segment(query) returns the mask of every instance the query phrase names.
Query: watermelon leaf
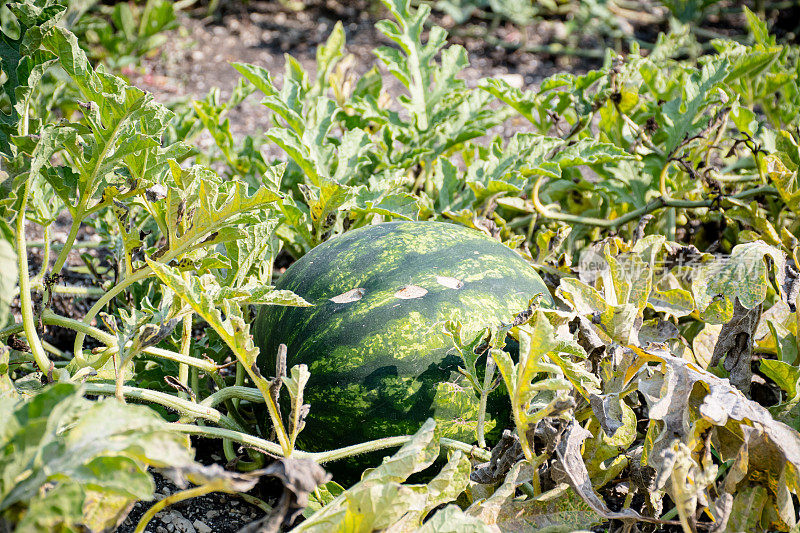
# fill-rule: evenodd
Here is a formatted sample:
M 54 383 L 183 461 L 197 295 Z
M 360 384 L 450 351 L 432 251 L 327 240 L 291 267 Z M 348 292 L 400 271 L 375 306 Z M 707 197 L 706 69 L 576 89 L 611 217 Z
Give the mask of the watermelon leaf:
M 310 88 L 308 92 L 308 97 L 313 98 L 320 96 L 324 93 L 329 84 L 329 79 L 336 66 L 345 54 L 345 45 L 346 35 L 341 21 L 337 21 L 326 42 L 322 45 L 318 46 L 316 53 L 316 77 L 314 83 Z
M 549 120 L 546 128 L 541 126 L 543 121 L 538 114 L 538 108 L 541 104 L 536 93 L 529 91 L 524 91 L 510 85 L 505 80 L 496 78 L 486 78 L 479 81 L 479 88 L 490 93 L 498 99 L 505 103 L 530 122 L 536 126 L 539 131 L 545 130 L 549 129 Z
M 273 426 L 285 455 L 291 455 L 292 447 L 290 439 L 283 424 L 277 405 L 270 391 L 271 383 L 258 371 L 257 358 L 260 350 L 254 346 L 249 324 L 244 320 L 241 308 L 229 299 L 221 298 L 221 288 L 212 275 L 192 276 L 185 280 L 178 269 L 146 258 L 147 263 L 162 282 L 173 291 L 213 328 L 224 342 L 228 345 L 265 399 Z
M 11 147 L 10 138 L 19 135 L 28 135 L 27 122 L 27 113 L 30 100 L 34 95 L 34 91 L 48 65 L 55 60 L 55 56 L 39 49 L 42 40 L 60 20 L 65 10 L 65 6 L 57 4 L 52 0 L 35 4 L 24 2 L 13 2 L 8 4 L 8 8 L 16 17 L 19 28 L 19 35 L 15 38 L 0 30 L 0 66 L 6 75 L 2 86 L 3 92 L 8 97 L 10 105 L 9 114 L 0 109 L 0 154 L 11 160 L 15 154 Z M 25 127 L 20 131 L 20 121 Z
M 147 468 L 173 466 L 180 469 L 193 463 L 188 438 L 177 432 L 154 411 L 147 406 L 125 405 L 113 399 L 92 401 L 83 398 L 81 389 L 73 384 L 61 383 L 46 387 L 40 393 L 24 398 L 0 394 L 0 445 L 10 452 L 0 460 L 0 469 L 4 474 L 4 481 L 0 483 L 0 513 L 17 506 L 19 531 L 39 531 L 90 526 L 99 531 L 112 526 L 121 520 L 135 501 L 153 498 L 155 486 Z M 104 509 L 94 511 L 91 502 L 102 494 Z
M 133 178 L 150 185 L 167 170 L 166 160 L 182 147 L 178 144 L 163 150 L 160 145 L 160 138 L 173 114 L 163 106 L 155 102 L 152 96 L 135 87 L 126 84 L 122 79 L 110 74 L 101 66 L 94 70 L 72 34 L 59 27 L 45 37 L 43 43 L 46 48 L 58 56 L 61 67 L 70 75 L 87 102 L 85 117 L 91 133 L 81 131 L 84 142 L 91 142 L 86 153 L 91 154 L 89 160 L 84 162 L 84 152 L 66 145 L 79 171 L 78 189 L 81 205 L 86 206 L 107 175 L 120 165 L 124 165 L 131 173 Z
M 699 117 L 717 93 L 712 90 L 721 83 L 727 75 L 729 66 L 728 61 L 710 61 L 702 67 L 699 72 L 694 70 L 683 75 L 682 94 L 665 103 L 662 107 L 663 119 L 665 125 L 664 130 L 667 136 L 665 143 L 665 152 L 671 154 L 692 134 L 705 127 L 705 120 Z
M 737 245 L 733 250 L 729 258 L 723 258 L 704 265 L 692 282 L 691 288 L 698 310 L 705 310 L 716 297 L 723 296 L 726 301 L 733 302 L 736 297 L 746 309 L 751 309 L 763 302 L 770 286 L 769 275 L 765 260 L 768 256 L 772 261 L 778 286 L 782 287 L 785 274 L 785 256 L 782 251 L 759 240 Z
M 796 399 L 800 393 L 800 370 L 796 367 L 783 361 L 767 359 L 762 359 L 760 363 L 760 368 L 763 373 L 777 384 L 782 390 L 786 392 L 790 401 Z
M 337 496 L 328 504 L 299 525 L 294 531 L 324 532 L 341 530 L 349 524 L 358 523 L 366 530 L 380 530 L 388 528 L 417 529 L 431 510 L 456 498 L 467 486 L 471 467 L 469 459 L 460 451 L 453 452 L 446 464 L 428 484 L 402 484 L 411 474 L 423 470 L 432 464 L 439 454 L 439 444 L 434 438 L 435 423 L 429 419 L 415 435 L 394 455 L 385 459 L 382 465 L 365 473 L 361 481 Z
M 466 51 L 460 46 L 454 45 L 442 50 L 441 66 L 434 65 L 434 58 L 446 43 L 446 31 L 436 25 L 430 30 L 427 42 L 423 45 L 420 40 L 424 25 L 430 13 L 430 7 L 424 3 L 414 11 L 410 5 L 410 0 L 384 0 L 384 5 L 390 10 L 397 22 L 381 21 L 376 24 L 376 28 L 399 46 L 400 50 L 387 47 L 376 48 L 375 53 L 393 75 L 408 89 L 410 97 L 403 103 L 408 107 L 415 119 L 416 128 L 420 131 L 428 130 L 436 105 L 454 88 L 463 87 L 463 81 L 455 79 L 455 75 L 467 65 Z M 431 89 L 431 84 L 434 79 L 444 84 Z
M 515 364 L 508 353 L 494 347 L 491 352 L 509 392 L 514 419 L 524 454 L 528 461 L 533 461 L 534 453 L 531 444 L 527 438 L 527 431 L 537 422 L 568 403 L 564 392 L 572 389 L 570 382 L 563 378 L 560 367 L 546 360 L 547 354 L 557 347 L 554 330 L 544 313 L 540 310 L 536 310 L 528 325 L 519 326 L 517 334 L 519 338 L 519 363 Z M 541 374 L 552 374 L 556 377 L 546 377 L 539 379 Z
M 166 203 L 161 214 L 165 224 L 169 229 L 170 238 L 167 249 L 162 250 L 161 254 L 170 259 L 181 256 L 192 250 L 207 247 L 213 244 L 236 240 L 243 237 L 245 232 L 238 228 L 240 224 L 261 222 L 257 212 L 270 210 L 273 204 L 282 198 L 280 194 L 264 185 L 260 187 L 252 194 L 248 194 L 248 187 L 243 181 L 235 180 L 223 181 L 209 170 L 198 166 L 186 171 L 181 168 L 172 160 L 170 166 L 177 187 L 169 187 L 167 194 Z M 181 204 L 191 203 L 195 208 L 184 216 Z
M 530 479 L 531 469 L 526 461 L 521 461 L 513 465 L 501 485 L 487 499 L 475 501 L 467 510 L 468 515 L 480 518 L 482 524 L 494 525 L 505 531 L 526 531 L 532 529 L 559 528 L 559 530 L 586 530 L 604 521 L 603 517 L 592 509 L 567 483 L 562 483 L 539 496 L 522 501 L 515 497 L 516 488 L 526 479 Z
M 309 405 L 303 403 L 303 391 L 311 376 L 305 363 L 291 367 L 290 376 L 285 376 L 281 379 L 286 386 L 290 396 L 291 404 L 291 409 L 289 431 L 292 445 L 293 447 L 297 436 L 303 427 L 305 417 L 308 413 Z
M 800 213 L 800 188 L 798 185 L 798 173 L 797 168 L 791 171 L 777 155 L 771 155 L 766 158 L 766 170 L 782 199 L 785 203 L 787 207 L 796 213 Z
M 421 527 L 416 530 L 419 533 L 493 533 L 496 531 L 491 526 L 476 518 L 469 515 L 455 504 L 449 504 L 439 510 L 425 522 Z

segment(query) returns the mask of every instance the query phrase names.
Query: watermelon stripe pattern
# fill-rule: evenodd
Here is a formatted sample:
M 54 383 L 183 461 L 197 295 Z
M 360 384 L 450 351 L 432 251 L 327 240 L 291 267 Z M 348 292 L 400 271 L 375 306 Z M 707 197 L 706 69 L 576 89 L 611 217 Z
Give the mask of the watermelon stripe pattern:
M 393 222 L 353 230 L 320 245 L 292 265 L 277 281 L 277 288 L 291 290 L 315 305 L 307 308 L 262 306 L 254 327 L 256 344 L 261 348 L 259 363 L 264 375 L 273 375 L 278 344 L 283 343 L 288 347 L 288 366 L 305 362 L 311 373 L 304 400 L 312 406 L 300 443 L 308 450 L 329 449 L 383 437 L 415 432 L 427 417 L 435 415 L 434 398 L 441 382 L 457 382 L 459 358 L 452 354 L 451 341 L 441 332 L 444 320 L 459 320 L 467 333 L 480 331 L 484 326 L 510 321 L 537 294 L 542 294 L 546 303 L 552 303 L 546 287 L 534 269 L 514 251 L 479 232 L 452 224 L 433 222 Z

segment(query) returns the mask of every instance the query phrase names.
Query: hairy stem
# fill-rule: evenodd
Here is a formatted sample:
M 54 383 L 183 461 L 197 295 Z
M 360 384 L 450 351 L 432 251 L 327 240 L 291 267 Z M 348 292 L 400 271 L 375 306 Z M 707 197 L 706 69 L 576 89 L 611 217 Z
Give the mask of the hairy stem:
M 33 241 L 27 244 L 29 248 L 51 248 L 54 250 L 58 249 L 59 250 L 65 247 L 65 243 L 54 242 L 50 243 L 48 239 L 41 241 Z M 78 241 L 73 243 L 73 248 L 88 249 L 101 248 L 109 245 L 108 243 L 100 241 Z M 47 235 L 45 235 L 45 239 L 47 239 Z
M 180 353 L 185 357 L 189 357 L 191 345 L 192 313 L 188 313 L 184 318 L 181 342 L 181 348 Z M 189 387 L 189 366 L 185 363 L 179 363 L 179 374 L 178 378 L 180 383 L 187 388 Z M 181 392 L 178 394 L 185 399 L 188 397 L 187 393 Z M 198 391 L 194 390 L 195 396 Z
M 235 382 L 235 386 L 242 386 L 244 383 L 244 379 L 245 373 L 243 367 L 241 363 L 237 361 L 236 365 Z M 239 404 L 239 400 L 238 398 L 232 399 L 233 405 L 238 408 Z
M 488 397 L 491 385 L 494 378 L 496 368 L 496 364 L 493 358 L 487 353 L 483 387 L 480 391 L 480 396 L 477 423 L 477 442 L 479 447 L 484 448 L 486 447 L 484 431 L 485 417 Z
M 69 286 L 57 285 L 51 285 L 49 292 L 55 294 L 60 294 L 69 296 L 92 297 L 98 297 L 103 295 L 106 291 L 101 288 L 97 287 Z M 33 281 L 30 286 L 31 290 L 38 291 L 44 291 L 44 284 L 40 281 Z
M 122 349 L 117 352 L 114 356 L 115 382 L 114 396 L 122 403 L 126 403 L 123 391 L 124 385 L 124 368 L 128 359 L 126 352 Z
M 31 287 L 35 289 L 37 281 L 43 280 L 48 271 L 51 250 L 50 245 L 50 225 L 46 225 L 44 228 L 44 234 L 43 236 L 45 244 L 42 254 L 42 262 L 40 271 L 35 278 L 31 280 Z M 52 292 L 53 287 L 51 287 L 51 293 Z
M 293 447 L 282 420 L 278 406 L 270 390 L 266 380 L 257 373 L 257 370 L 245 366 L 245 369 L 256 386 L 264 398 L 271 421 L 279 442 L 283 451 L 283 455 L 288 457 L 292 455 Z M 247 360 L 244 354 L 238 354 L 235 348 L 234 351 L 239 361 L 243 362 Z M 236 343 L 227 343 L 233 348 Z
M 230 399 L 243 399 L 253 403 L 264 403 L 264 399 L 260 392 L 255 388 L 240 386 L 230 386 L 221 389 L 203 399 L 200 403 L 202 405 L 213 407 Z
M 83 205 L 79 204 L 78 208 L 73 213 L 73 218 L 69 233 L 57 257 L 52 270 L 50 271 L 54 274 L 59 274 L 63 267 L 72 248 L 78 233 L 82 219 L 83 213 Z
M 555 220 L 614 229 L 626 223 L 639 219 L 644 215 L 666 207 L 689 208 L 702 208 L 709 207 L 714 204 L 715 199 L 701 200 L 680 200 L 669 198 L 657 198 L 640 208 L 612 219 L 602 219 L 552 211 L 540 202 L 539 191 L 544 177 L 539 177 L 533 188 L 532 201 L 536 212 L 543 217 Z M 730 195 L 730 198 L 740 199 L 755 196 L 761 194 L 778 195 L 778 191 L 774 187 L 768 186 L 761 186 Z M 512 227 L 519 227 L 528 224 L 533 215 L 532 214 L 517 219 L 508 224 Z
M 659 191 L 661 195 L 665 200 L 669 199 L 669 195 L 666 188 L 666 181 L 671 160 L 668 158 L 663 167 L 659 175 Z
M 157 513 L 169 505 L 185 500 L 205 495 L 209 493 L 218 491 L 229 492 L 226 488 L 223 480 L 213 481 L 206 484 L 177 492 L 170 495 L 157 502 L 148 509 L 141 518 L 136 527 L 133 533 L 143 533 L 149 523 L 155 515 Z
M 36 330 L 36 324 L 33 312 L 33 304 L 31 296 L 31 292 L 25 235 L 25 213 L 27 205 L 31 180 L 28 179 L 25 184 L 20 207 L 16 222 L 16 241 L 20 294 L 20 311 L 22 316 L 23 326 L 32 354 L 40 371 L 46 375 L 50 372 L 52 364 L 46 353 Z
M 306 452 L 295 449 L 293 457 L 311 459 L 321 464 L 334 461 L 361 454 L 401 446 L 411 440 L 414 436 L 406 436 L 390 437 L 333 450 L 321 452 Z M 223 438 L 256 448 L 277 456 L 283 456 L 281 447 L 275 443 L 238 431 L 212 427 L 207 427 L 185 424 L 173 424 L 173 429 L 183 433 L 213 438 Z M 492 457 L 490 452 L 469 444 L 443 437 L 440 441 L 441 446 L 453 450 L 459 450 L 481 461 L 487 461 Z
M 128 386 L 123 386 L 121 391 L 125 398 L 140 401 L 158 404 L 163 406 L 193 420 L 202 419 L 223 426 L 226 430 L 241 431 L 242 429 L 236 422 L 216 409 L 193 402 L 168 394 L 147 389 Z M 87 394 L 113 396 L 116 392 L 116 387 L 110 384 L 90 382 L 83 384 Z M 175 424 L 179 428 L 182 424 Z

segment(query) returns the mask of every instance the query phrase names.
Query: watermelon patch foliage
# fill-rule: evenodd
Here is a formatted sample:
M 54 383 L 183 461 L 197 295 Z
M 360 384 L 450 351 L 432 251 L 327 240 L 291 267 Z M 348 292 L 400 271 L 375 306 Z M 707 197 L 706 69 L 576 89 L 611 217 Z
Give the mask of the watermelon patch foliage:
M 459 74 L 469 67 L 469 53 L 432 20 L 427 2 L 382 0 L 388 18 L 375 26 L 385 40 L 368 71 L 356 69 L 340 22 L 317 50 L 314 73 L 288 54 L 282 79 L 258 65 L 233 64 L 241 79 L 227 102 L 218 93 L 169 109 L 119 75 L 119 68 L 159 45 L 183 3 L 120 4 L 108 11 L 113 26 L 103 29 L 56 0 L 10 1 L 0 17 L 0 531 L 105 531 L 119 526 L 135 502 L 154 499 L 153 470 L 194 485 L 157 503 L 139 520 L 138 532 L 167 504 L 214 491 L 243 495 L 264 511 L 259 527 L 320 531 L 553 531 L 679 528 L 685 531 L 797 531 L 800 470 L 799 244 L 800 230 L 800 47 L 780 42 L 763 20 L 744 6 L 747 37 L 699 42 L 690 27 L 676 24 L 647 48 L 631 40 L 627 54 L 605 49 L 601 66 L 584 74 L 558 73 L 524 90 L 498 76 L 469 86 Z M 270 127 L 239 140 L 226 114 L 253 94 L 270 110 Z M 230 470 L 195 462 L 192 445 L 217 446 Z M 259 477 L 281 479 L 284 495 L 265 503 L 252 491 Z M 675 17 L 694 21 L 715 3 L 669 2 Z M 442 2 L 452 14 L 494 12 L 488 2 Z M 514 136 L 492 136 L 491 128 L 511 122 L 524 125 Z M 57 347 L 47 341 L 51 327 L 69 332 L 69 344 Z M 341 464 L 358 465 L 357 476 L 330 478 Z M 86 301 L 70 315 L 54 301 Z M 202 133 L 215 144 L 203 152 L 195 142 Z M 60 241 L 53 238 L 59 219 L 69 221 Z M 275 160 L 265 157 L 267 144 L 284 154 Z

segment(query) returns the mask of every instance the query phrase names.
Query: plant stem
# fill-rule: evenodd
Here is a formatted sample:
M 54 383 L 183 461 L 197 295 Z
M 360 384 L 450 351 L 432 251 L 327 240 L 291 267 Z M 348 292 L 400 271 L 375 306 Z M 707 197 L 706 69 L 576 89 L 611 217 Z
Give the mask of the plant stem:
M 229 492 L 226 488 L 222 480 L 211 482 L 200 486 L 187 489 L 172 494 L 157 502 L 147 510 L 141 518 L 136 527 L 133 533 L 144 533 L 145 529 L 156 513 L 165 507 L 184 500 L 202 496 L 209 493 L 218 491 L 225 492 Z
M 236 365 L 235 382 L 235 386 L 242 386 L 244 383 L 244 379 L 245 373 L 241 362 L 237 361 Z M 239 398 L 235 399 L 232 399 L 232 403 L 237 409 L 239 405 Z
M 59 274 L 65 263 L 68 255 L 72 248 L 81 224 L 83 209 L 83 205 L 81 202 L 73 215 L 73 219 L 70 231 L 57 257 L 51 272 L 54 274 Z
M 534 186 L 532 194 L 532 201 L 535 209 L 539 215 L 554 220 L 614 229 L 628 222 L 639 219 L 644 215 L 665 207 L 690 208 L 699 208 L 710 207 L 716 200 L 681 200 L 660 197 L 651 201 L 643 207 L 612 219 L 601 219 L 551 211 L 539 201 L 539 191 L 543 177 L 540 176 Z M 777 190 L 771 186 L 761 186 L 727 196 L 731 198 L 740 199 L 763 194 L 778 195 Z M 514 220 L 507 225 L 511 227 L 519 227 L 528 224 L 533 214 Z
M 43 348 L 47 351 L 63 359 L 65 356 L 64 352 L 63 352 L 51 344 L 46 341 L 42 341 Z M 59 363 L 63 365 L 67 361 L 56 361 L 55 363 L 57 367 Z
M 480 448 L 486 448 L 484 430 L 485 416 L 489 390 L 493 381 L 496 368 L 496 364 L 492 356 L 487 353 L 483 387 L 480 391 L 480 396 L 477 423 L 477 443 Z
M 491 452 L 463 442 L 441 437 L 440 444 L 446 448 L 453 450 L 459 450 L 469 455 L 470 456 L 485 462 L 491 460 Z
M 312 459 L 321 464 L 338 460 L 353 456 L 362 454 L 387 448 L 401 446 L 410 440 L 413 436 L 401 436 L 397 437 L 391 437 L 367 442 L 334 450 L 309 454 Z
M 122 403 L 126 403 L 125 399 L 125 395 L 123 391 L 124 387 L 124 368 L 128 360 L 129 360 L 123 346 L 117 353 L 113 355 L 114 360 L 115 380 L 115 385 L 114 394 L 118 401 Z
M 33 311 L 27 255 L 27 250 L 25 238 L 25 213 L 27 205 L 31 180 L 29 178 L 25 184 L 22 199 L 17 218 L 16 231 L 16 241 L 20 295 L 20 311 L 22 316 L 23 328 L 33 356 L 41 372 L 46 375 L 50 372 L 52 364 L 44 350 L 37 332 Z
M 27 244 L 29 248 L 43 248 L 62 249 L 65 247 L 65 243 L 55 242 L 50 242 L 47 239 L 47 232 L 45 235 L 45 240 L 41 241 L 33 241 Z M 72 244 L 72 248 L 91 249 L 108 246 L 108 243 L 100 241 L 77 241 Z
M 217 365 L 211 361 L 204 360 L 181 354 L 173 351 L 155 347 L 147 347 L 140 352 L 159 357 L 177 362 L 180 364 L 186 364 L 193 368 L 198 368 L 205 371 L 210 374 L 215 374 L 218 370 Z M 116 343 L 107 348 L 107 350 L 103 351 L 103 355 L 108 356 L 112 355 L 120 349 Z M 90 332 L 89 334 L 98 340 L 101 340 L 96 333 L 105 334 L 100 330 Z M 100 361 L 96 361 L 90 366 L 97 366 Z
M 664 199 L 669 199 L 669 195 L 666 189 L 666 181 L 671 160 L 668 158 L 661 171 L 659 175 L 659 191 L 661 195 Z
M 66 286 L 58 285 L 53 285 L 49 288 L 51 293 L 60 294 L 69 296 L 92 297 L 98 297 L 103 295 L 106 291 L 99 287 Z M 44 291 L 44 286 L 41 281 L 31 282 L 31 290 Z
M 795 324 L 797 328 L 800 328 L 800 310 L 797 306 L 800 302 L 800 294 L 797 294 L 795 301 Z M 798 248 L 794 248 L 791 253 L 794 265 L 796 269 L 800 268 L 800 260 L 798 260 L 797 249 Z M 797 347 L 799 354 L 800 352 L 800 336 L 795 335 L 795 344 Z M 791 363 L 797 365 L 798 361 L 796 360 Z M 800 329 L 795 330 L 800 332 Z
M 192 313 L 188 313 L 184 318 L 180 354 L 185 357 L 190 357 L 189 354 L 191 345 Z M 179 374 L 178 378 L 180 383 L 185 387 L 189 388 L 189 366 L 185 363 L 179 363 Z M 185 399 L 188 397 L 187 392 L 180 392 L 179 395 Z M 194 390 L 195 396 L 198 391 Z
M 145 279 L 154 273 L 149 267 L 144 267 L 130 276 L 124 279 L 99 298 L 97 302 L 91 307 L 83 319 L 83 323 L 88 325 L 101 309 L 118 294 L 134 283 Z M 83 356 L 83 343 L 85 336 L 84 332 L 79 331 L 74 341 L 73 356 L 83 367 L 87 362 Z
M 666 236 L 668 241 L 674 241 L 676 236 L 676 209 L 673 207 L 666 210 Z
M 763 160 L 763 155 L 760 159 L 760 152 L 756 150 L 753 154 L 754 162 L 761 182 L 766 185 L 769 181 L 764 173 L 764 169 L 762 164 Z
M 42 280 L 47 273 L 49 264 L 50 254 L 50 225 L 46 225 L 44 228 L 44 237 L 45 245 L 44 249 L 42 253 L 42 261 L 41 268 L 39 274 L 33 279 L 31 284 L 32 288 L 35 287 L 34 280 Z M 55 287 L 51 287 L 51 293 L 52 289 Z
M 199 382 L 199 373 L 197 367 L 190 367 L 190 387 L 193 391 L 197 391 L 200 389 Z M 214 376 L 212 375 L 217 375 L 216 373 L 212 373 L 208 375 Z
M 265 401 L 269 415 L 279 442 L 282 448 L 284 456 L 288 457 L 291 456 L 293 449 L 290 439 L 284 425 L 276 402 L 272 395 L 266 380 L 252 369 L 243 364 L 250 378 L 262 395 Z M 246 354 L 239 353 L 235 341 L 227 343 L 233 350 L 238 360 L 244 363 L 247 359 Z
M 200 404 L 206 406 L 213 407 L 230 399 L 243 399 L 253 403 L 264 403 L 264 399 L 260 392 L 255 388 L 240 386 L 230 386 L 221 389 L 210 395 L 201 401 Z
M 379 450 L 401 446 L 411 440 L 414 436 L 408 436 L 389 437 L 334 450 L 319 452 L 306 452 L 295 449 L 293 457 L 311 459 L 321 464 L 338 460 L 352 456 Z M 173 429 L 183 433 L 213 438 L 224 438 L 259 449 L 276 456 L 284 456 L 281 447 L 275 443 L 239 431 L 213 427 L 208 427 L 186 424 L 172 424 Z M 488 461 L 492 457 L 490 452 L 462 442 L 442 437 L 440 441 L 441 446 L 454 450 L 459 450 L 482 461 Z
M 227 464 L 230 464 L 238 459 L 238 457 L 236 453 L 233 445 L 233 441 L 227 439 L 223 439 L 222 444 L 224 457 Z
M 236 422 L 216 409 L 160 392 L 147 389 L 128 386 L 122 386 L 122 394 L 128 399 L 154 403 L 175 411 L 182 416 L 187 416 L 194 420 L 200 418 L 220 425 L 229 430 L 238 431 L 243 430 Z M 111 384 L 90 382 L 83 385 L 87 394 L 110 396 L 115 395 L 116 387 Z
M 255 507 L 257 507 L 267 514 L 272 513 L 272 508 L 268 504 L 262 500 L 246 493 L 237 493 L 237 496 L 242 499 L 246 502 Z
M 199 403 L 214 407 L 221 402 L 216 400 L 219 398 L 225 405 L 228 415 L 243 427 L 247 427 L 248 423 L 241 416 L 238 411 L 238 404 L 235 405 L 231 397 L 236 395 L 245 396 L 249 399 L 256 394 L 257 397 L 254 402 L 263 403 L 263 398 L 258 390 L 254 388 L 240 387 L 244 390 L 235 390 L 228 393 L 222 392 L 231 388 L 227 386 L 224 379 L 220 376 L 218 372 L 208 373 L 208 375 L 218 388 L 217 392 L 212 394 Z M 190 386 L 197 396 L 200 389 L 199 385 L 197 368 L 193 367 L 190 370 Z

